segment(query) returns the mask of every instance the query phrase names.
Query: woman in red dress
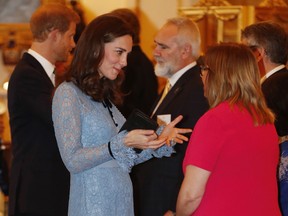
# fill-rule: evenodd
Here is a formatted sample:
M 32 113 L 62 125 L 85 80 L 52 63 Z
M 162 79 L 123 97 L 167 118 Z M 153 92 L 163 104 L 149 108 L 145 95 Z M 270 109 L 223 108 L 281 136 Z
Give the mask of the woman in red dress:
M 200 118 L 192 133 L 183 164 L 183 168 L 185 175 L 178 198 L 176 215 L 211 216 L 253 216 L 257 215 L 266 216 L 281 216 L 277 199 L 277 181 L 276 177 L 279 154 L 278 137 L 274 125 L 274 115 L 267 107 L 261 90 L 259 73 L 257 64 L 252 52 L 244 45 L 233 43 L 224 43 L 210 48 L 206 53 L 201 74 L 204 85 L 204 91 L 210 105 L 210 110 Z

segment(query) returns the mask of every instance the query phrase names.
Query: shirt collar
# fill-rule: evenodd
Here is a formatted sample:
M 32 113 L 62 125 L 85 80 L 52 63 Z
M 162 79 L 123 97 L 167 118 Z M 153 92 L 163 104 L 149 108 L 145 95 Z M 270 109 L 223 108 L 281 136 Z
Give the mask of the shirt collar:
M 180 77 L 187 71 L 193 67 L 197 64 L 196 61 L 194 61 L 178 71 L 172 76 L 168 79 L 170 84 L 171 84 L 171 87 L 175 84 Z
M 31 55 L 39 62 L 44 69 L 48 76 L 51 77 L 55 69 L 55 65 L 52 64 L 46 59 L 41 55 L 35 51 L 31 49 L 30 50 L 29 48 L 28 53 Z
M 267 73 L 266 73 L 265 77 L 266 79 L 272 75 L 276 72 L 286 67 L 284 66 L 286 65 L 282 64 L 278 66 L 273 69 Z

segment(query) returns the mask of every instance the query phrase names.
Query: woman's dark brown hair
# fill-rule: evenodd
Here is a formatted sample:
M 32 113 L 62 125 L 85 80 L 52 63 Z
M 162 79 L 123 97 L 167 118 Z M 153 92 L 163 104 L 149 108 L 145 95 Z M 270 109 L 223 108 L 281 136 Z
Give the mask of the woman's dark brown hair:
M 122 95 L 120 89 L 121 84 L 124 78 L 124 73 L 119 73 L 118 77 L 114 80 L 110 80 L 103 77 L 101 78 L 99 74 L 99 68 L 103 60 L 105 50 L 104 48 L 105 44 L 113 41 L 117 38 L 126 35 L 133 35 L 133 33 L 129 26 L 124 20 L 109 13 L 100 16 L 94 19 L 86 28 L 78 41 L 70 67 L 68 71 L 69 76 L 68 80 L 70 80 L 76 85 L 85 93 L 90 96 L 96 101 L 101 101 L 105 99 L 109 99 L 116 104 L 121 104 L 122 100 Z

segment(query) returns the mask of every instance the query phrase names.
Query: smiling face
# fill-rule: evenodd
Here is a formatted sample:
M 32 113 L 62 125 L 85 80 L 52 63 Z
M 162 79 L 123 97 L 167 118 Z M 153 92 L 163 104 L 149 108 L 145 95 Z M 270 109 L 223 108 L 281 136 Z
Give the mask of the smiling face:
M 99 71 L 100 77 L 105 77 L 110 80 L 115 80 L 123 67 L 127 66 L 127 56 L 130 51 L 131 51 L 132 47 L 132 37 L 129 35 L 125 35 L 115 39 L 114 41 L 107 43 L 106 43 L 104 48 L 105 52 L 103 60 L 99 68 Z

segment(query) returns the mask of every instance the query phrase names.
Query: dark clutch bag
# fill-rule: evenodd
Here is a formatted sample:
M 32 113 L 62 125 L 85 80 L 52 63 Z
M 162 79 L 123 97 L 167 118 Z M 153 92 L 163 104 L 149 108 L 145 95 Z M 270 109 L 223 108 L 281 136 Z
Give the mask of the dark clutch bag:
M 152 119 L 147 115 L 141 111 L 137 109 L 134 109 L 127 119 L 125 123 L 123 125 L 120 130 L 120 132 L 124 130 L 130 131 L 134 129 L 148 129 L 155 130 L 159 127 L 158 126 L 157 122 Z
M 127 119 L 126 121 L 121 128 L 119 132 L 123 131 L 124 130 L 130 131 L 136 129 L 148 129 L 155 130 L 159 127 L 158 126 L 157 122 L 152 119 L 144 113 L 141 111 L 137 109 L 134 109 Z M 137 148 L 134 148 L 135 152 L 137 153 L 141 153 L 142 150 Z

